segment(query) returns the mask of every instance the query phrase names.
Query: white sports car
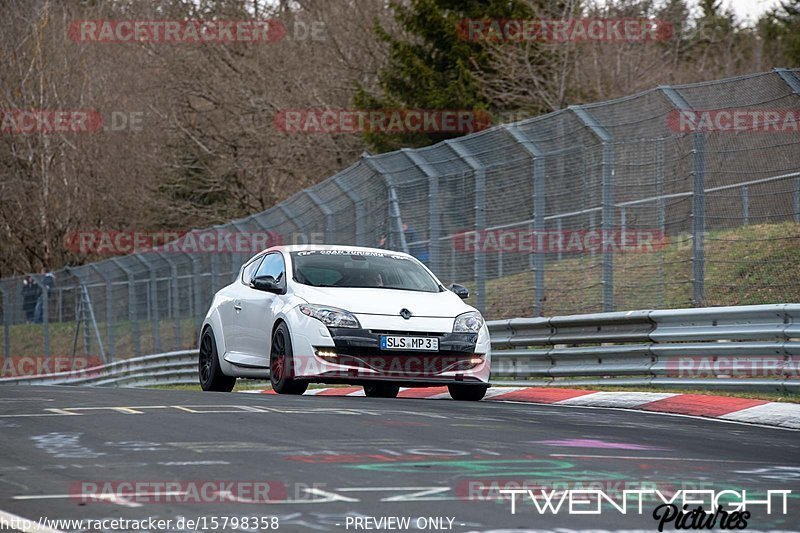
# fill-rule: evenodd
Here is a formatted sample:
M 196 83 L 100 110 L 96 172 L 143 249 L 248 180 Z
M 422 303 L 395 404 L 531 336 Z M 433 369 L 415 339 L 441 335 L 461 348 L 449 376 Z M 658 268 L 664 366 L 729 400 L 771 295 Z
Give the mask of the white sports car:
M 449 290 L 420 262 L 408 254 L 380 249 L 340 246 L 278 246 L 263 251 L 245 263 L 234 282 L 217 292 L 201 328 L 199 356 L 199 379 L 204 391 L 231 391 L 237 378 L 269 378 L 276 393 L 303 394 L 310 382 L 363 385 L 367 397 L 396 397 L 400 386 L 413 387 L 447 385 L 452 398 L 459 400 L 481 400 L 489 385 L 491 356 L 488 330 L 479 311 L 461 301 L 469 296 L 466 288 L 453 284 Z

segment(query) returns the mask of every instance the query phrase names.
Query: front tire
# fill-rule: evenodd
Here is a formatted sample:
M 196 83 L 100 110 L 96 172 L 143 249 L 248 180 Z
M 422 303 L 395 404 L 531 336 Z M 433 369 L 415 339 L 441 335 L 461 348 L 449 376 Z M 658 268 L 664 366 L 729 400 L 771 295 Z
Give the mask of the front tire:
M 291 339 L 288 328 L 285 323 L 281 323 L 276 329 L 273 334 L 270 355 L 270 379 L 273 390 L 279 394 L 302 395 L 306 390 L 308 386 L 307 382 L 298 381 L 293 378 L 294 374 L 294 363 Z
M 452 384 L 447 387 L 453 400 L 462 401 L 479 401 L 484 398 L 488 387 L 472 385 L 454 385 Z
M 220 367 L 214 333 L 210 327 L 205 330 L 201 339 L 199 354 L 199 380 L 202 390 L 206 391 L 223 392 L 231 392 L 236 384 L 236 377 L 231 377 L 224 374 Z
M 399 392 L 400 386 L 389 383 L 376 383 L 364 385 L 365 396 L 369 397 L 384 398 L 396 398 Z

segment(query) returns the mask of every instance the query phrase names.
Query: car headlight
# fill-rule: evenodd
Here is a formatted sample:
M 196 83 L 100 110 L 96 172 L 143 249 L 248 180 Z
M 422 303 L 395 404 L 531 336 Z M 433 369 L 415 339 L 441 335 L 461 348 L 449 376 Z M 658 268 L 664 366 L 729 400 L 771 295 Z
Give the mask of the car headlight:
M 304 314 L 319 320 L 328 327 L 343 328 L 360 328 L 360 324 L 354 315 L 344 310 L 328 306 L 308 304 L 301 304 L 298 309 Z
M 454 324 L 453 331 L 455 333 L 478 333 L 484 324 L 484 320 L 480 313 L 476 311 L 472 311 L 470 312 L 464 313 L 456 317 Z

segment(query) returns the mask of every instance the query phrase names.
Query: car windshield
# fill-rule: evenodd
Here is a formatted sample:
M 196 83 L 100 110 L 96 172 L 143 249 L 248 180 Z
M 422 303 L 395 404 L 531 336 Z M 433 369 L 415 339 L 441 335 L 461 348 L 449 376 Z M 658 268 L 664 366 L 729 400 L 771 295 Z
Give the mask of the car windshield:
M 318 287 L 364 288 L 379 288 L 428 292 L 439 292 L 443 289 L 439 284 L 424 268 L 411 258 L 390 252 L 383 253 L 379 252 L 342 250 L 314 250 L 291 253 L 293 268 L 293 278 L 297 283 Z

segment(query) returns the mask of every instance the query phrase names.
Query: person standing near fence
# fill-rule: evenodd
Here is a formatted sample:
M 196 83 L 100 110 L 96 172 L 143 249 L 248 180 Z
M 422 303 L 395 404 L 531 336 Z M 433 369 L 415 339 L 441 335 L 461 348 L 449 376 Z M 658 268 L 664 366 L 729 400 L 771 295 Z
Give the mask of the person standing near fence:
M 23 310 L 25 314 L 25 318 L 27 322 L 34 322 L 34 313 L 38 298 L 42 290 L 32 276 L 28 275 L 23 280 L 22 292 L 23 306 Z
M 36 302 L 34 313 L 34 322 L 38 324 L 43 322 L 44 299 L 49 297 L 50 290 L 53 288 L 55 280 L 54 274 L 51 272 L 47 272 L 43 276 L 38 298 Z

